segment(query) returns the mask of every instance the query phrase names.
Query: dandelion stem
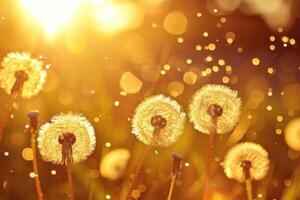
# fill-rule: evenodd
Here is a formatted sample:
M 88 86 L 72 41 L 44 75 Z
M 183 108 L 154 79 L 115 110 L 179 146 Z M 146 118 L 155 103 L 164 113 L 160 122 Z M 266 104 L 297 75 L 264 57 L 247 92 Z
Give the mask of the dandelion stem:
M 41 183 L 39 177 L 37 161 L 36 152 L 37 152 L 36 141 L 36 137 L 38 134 L 38 122 L 37 118 L 39 113 L 37 111 L 33 111 L 28 113 L 28 117 L 30 118 L 30 126 L 28 130 L 31 135 L 31 145 L 33 157 L 32 163 L 33 171 L 35 174 L 35 183 L 38 200 L 43 200 L 43 193 L 41 187 Z
M 250 169 L 252 166 L 251 162 L 246 160 L 242 162 L 242 166 L 245 178 L 245 187 L 247 195 L 247 199 L 250 200 L 252 200 L 253 199 L 252 194 L 252 189 L 251 178 Z
M 23 70 L 20 70 L 15 73 L 16 80 L 14 83 L 14 84 L 11 89 L 11 92 L 9 100 L 5 108 L 4 109 L 2 118 L 0 122 L 0 144 L 1 144 L 3 137 L 5 128 L 6 128 L 9 118 L 11 112 L 13 107 L 13 104 L 18 96 L 22 91 L 23 86 L 25 81 L 28 80 L 28 76 L 27 75 Z
M 142 167 L 145 161 L 145 160 L 148 156 L 151 149 L 151 147 L 149 146 L 147 146 L 142 155 L 136 167 L 135 166 L 135 170 L 133 174 L 132 173 L 132 178 L 130 182 L 129 187 L 126 198 L 126 200 L 130 200 L 131 198 L 131 194 L 133 189 L 135 188 L 137 179 L 140 173 Z
M 171 200 L 172 198 L 173 193 L 176 180 L 176 176 L 177 177 L 175 173 L 172 177 L 171 182 L 171 183 L 168 195 L 167 200 Z
M 249 200 L 253 200 L 252 192 L 252 188 L 251 179 L 250 181 L 249 179 L 245 181 L 245 187 L 247 194 L 247 199 Z
M 205 184 L 204 189 L 204 200 L 208 200 L 209 198 L 210 185 L 211 169 L 212 156 L 213 150 L 214 137 L 215 133 L 213 132 L 212 131 L 209 135 L 209 137 L 207 149 L 207 153 L 206 170 Z
M 211 104 L 206 112 L 210 115 L 212 124 L 211 130 L 209 132 L 209 138 L 207 152 L 207 159 L 206 166 L 207 170 L 206 174 L 204 190 L 204 200 L 209 200 L 210 198 L 210 184 L 211 170 L 211 166 L 213 149 L 214 141 L 214 137 L 217 132 L 217 122 L 218 118 L 222 115 L 223 111 L 223 109 L 220 105 L 216 104 Z
M 206 173 L 204 189 L 204 195 L 203 199 L 205 200 L 209 200 L 210 198 L 210 186 L 211 170 L 212 158 L 214 142 L 214 138 L 217 131 L 217 121 L 218 117 L 214 117 L 212 114 L 212 117 L 213 127 L 209 134 L 208 144 L 207 149 L 207 153 L 206 170 L 207 170 Z
M 72 168 L 73 159 L 72 156 L 72 145 L 76 142 L 76 138 L 74 134 L 69 132 L 68 133 L 64 133 L 60 136 L 58 140 L 59 142 L 62 146 L 62 163 L 66 165 L 67 169 L 68 181 L 69 192 L 70 200 L 75 200 L 74 193 L 73 185 Z
M 37 191 L 38 200 L 43 200 L 43 193 L 41 187 L 40 178 L 39 180 L 38 170 L 36 154 L 37 150 L 36 152 L 36 136 L 33 132 L 31 135 L 31 146 L 33 154 L 33 162 L 32 160 L 33 167 L 33 171 L 35 174 L 36 175 L 35 177 L 36 193 Z
M 66 164 L 67 166 L 68 180 L 69 192 L 70 200 L 75 200 L 74 193 L 73 184 L 72 169 L 72 160 L 70 150 L 67 156 Z

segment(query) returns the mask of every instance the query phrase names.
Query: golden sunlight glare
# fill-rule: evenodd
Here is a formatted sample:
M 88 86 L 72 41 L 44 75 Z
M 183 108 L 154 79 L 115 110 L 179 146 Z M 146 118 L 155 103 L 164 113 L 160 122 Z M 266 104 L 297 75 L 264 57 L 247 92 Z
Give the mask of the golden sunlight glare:
M 75 11 L 79 6 L 81 1 L 79 0 L 20 0 L 22 4 L 26 10 L 28 14 L 35 18 L 36 18 L 37 21 L 41 23 L 41 25 L 46 33 L 48 37 L 53 37 L 58 31 L 70 18 L 74 13 Z
M 94 5 L 92 11 L 92 15 L 94 18 L 98 26 L 102 32 L 111 34 L 115 34 L 125 30 L 128 30 L 136 28 L 142 23 L 143 19 L 143 14 L 140 10 L 135 4 L 128 2 L 120 2 L 116 3 L 112 2 L 107 2 L 109 3 Z

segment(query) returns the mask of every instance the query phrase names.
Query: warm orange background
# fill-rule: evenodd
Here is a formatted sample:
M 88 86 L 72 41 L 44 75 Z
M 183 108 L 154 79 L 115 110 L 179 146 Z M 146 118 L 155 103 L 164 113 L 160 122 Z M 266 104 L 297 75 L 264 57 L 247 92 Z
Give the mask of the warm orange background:
M 213 165 L 214 200 L 230 200 L 245 199 L 243 186 L 226 178 L 220 165 L 229 146 L 238 141 L 253 141 L 262 145 L 269 152 L 272 163 L 269 175 L 264 181 L 254 182 L 255 197 L 261 193 L 261 199 L 279 199 L 288 191 L 296 194 L 284 199 L 297 200 L 299 193 L 299 152 L 290 151 L 284 140 L 284 128 L 291 119 L 299 117 L 300 103 L 300 63 L 298 43 L 300 25 L 295 12 L 292 20 L 287 23 L 289 29 L 270 28 L 259 16 L 249 16 L 237 11 L 223 15 L 221 11 L 214 13 L 213 9 L 205 1 L 185 0 L 167 0 L 156 5 L 150 5 L 143 1 L 132 1 L 143 15 L 136 27 L 113 32 L 105 32 L 104 28 L 95 22 L 89 14 L 90 10 L 87 5 L 82 5 L 74 16 L 51 39 L 46 35 L 42 27 L 26 13 L 18 0 L 0 0 L 0 55 L 1 59 L 10 51 L 26 51 L 35 56 L 44 55 L 46 63 L 51 64 L 45 86 L 39 95 L 28 100 L 18 99 L 13 112 L 13 117 L 9 122 L 0 156 L 0 199 L 25 200 L 36 199 L 33 179 L 28 175 L 31 171 L 31 162 L 22 159 L 22 150 L 30 145 L 30 136 L 25 133 L 25 125 L 29 123 L 26 115 L 29 110 L 36 109 L 40 110 L 40 122 L 44 123 L 57 113 L 71 111 L 83 113 L 93 124 L 96 130 L 97 146 L 92 156 L 85 162 L 74 166 L 75 192 L 76 199 L 87 200 L 91 192 L 95 199 L 102 200 L 108 195 L 113 199 L 118 199 L 127 191 L 128 175 L 132 170 L 135 162 L 142 153 L 145 146 L 132 135 L 130 120 L 136 106 L 147 96 L 160 93 L 172 96 L 186 109 L 192 94 L 205 83 L 222 83 L 238 90 L 244 103 L 242 117 L 234 136 L 228 134 L 217 138 L 214 153 L 215 161 Z M 175 151 L 184 155 L 183 172 L 180 186 L 176 186 L 174 199 L 201 199 L 205 165 L 207 136 L 198 132 L 188 122 L 184 134 L 175 145 L 167 149 L 154 149 L 145 164 L 138 183 L 146 185 L 146 191 L 141 194 L 140 199 L 166 199 L 169 183 L 165 181 L 172 168 L 171 152 Z M 65 167 L 43 162 L 38 154 L 42 186 L 46 199 L 66 199 L 67 187 Z M 109 151 L 117 148 L 125 148 L 131 150 L 132 158 L 124 176 L 116 181 L 109 181 L 98 175 L 100 159 Z M 187 20 L 186 30 L 181 35 L 172 35 L 165 30 L 164 20 L 167 15 L 174 10 L 184 14 Z M 229 31 L 236 35 L 233 44 L 227 44 L 225 36 Z M 283 35 L 296 40 L 296 44 L 284 46 Z M 4 106 L 9 96 L 1 89 L 0 104 Z M 254 57 L 259 58 L 260 63 L 257 67 L 251 62 Z M 134 75 L 133 80 L 124 75 L 127 71 Z M 292 8 L 297 11 L 300 7 L 294 2 Z M 197 80 L 188 85 L 190 79 L 196 76 Z M 215 45 L 215 49 L 207 47 L 211 42 Z M 201 45 L 202 51 L 195 50 L 197 45 Z M 213 61 L 207 62 L 207 56 L 212 56 Z M 269 49 L 272 44 L 276 47 L 273 51 Z M 270 36 L 275 36 L 275 41 L 270 41 Z M 50 174 L 51 170 L 56 170 L 56 175 Z M 113 20 L 106 23 L 110 24 L 117 23 Z M 204 31 L 208 33 L 208 37 L 203 36 Z M 202 17 L 196 16 L 201 11 Z M 3 152 L 10 152 L 7 157 Z M 240 47 L 244 50 L 238 53 Z M 53 13 L 53 18 L 58 17 Z M 123 75 L 124 81 L 120 82 Z

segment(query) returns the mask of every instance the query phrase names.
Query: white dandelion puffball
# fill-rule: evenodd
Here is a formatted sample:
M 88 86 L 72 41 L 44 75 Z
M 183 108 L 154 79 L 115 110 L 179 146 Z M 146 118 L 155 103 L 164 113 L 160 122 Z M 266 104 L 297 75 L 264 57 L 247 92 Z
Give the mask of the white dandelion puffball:
M 16 80 L 16 72 L 23 71 L 27 75 L 28 79 L 24 82 L 21 94 L 23 98 L 30 98 L 38 94 L 41 90 L 45 82 L 46 77 L 47 73 L 44 69 L 44 63 L 39 60 L 31 58 L 30 54 L 26 53 L 21 53 L 18 52 L 14 53 L 10 53 L 3 59 L 1 63 L 0 74 L 0 86 L 9 94 L 11 94 L 11 90 Z
M 285 129 L 285 140 L 288 146 L 292 149 L 296 151 L 300 151 L 300 117 L 289 122 Z
M 129 151 L 126 149 L 115 149 L 106 154 L 103 158 L 100 164 L 100 175 L 111 180 L 116 180 L 122 176 L 125 171 L 129 160 L 131 155 Z
M 186 118 L 186 114 L 182 110 L 180 105 L 174 100 L 170 98 L 163 95 L 157 95 L 148 98 L 138 105 L 138 107 L 136 108 L 134 116 L 132 120 L 132 133 L 142 142 L 147 145 L 165 147 L 169 146 L 176 142 L 178 138 L 183 132 Z M 158 135 L 155 135 L 155 129 L 153 123 L 162 123 L 160 128 Z
M 239 121 L 241 106 L 241 100 L 238 96 L 238 92 L 227 87 L 222 85 L 211 85 L 209 84 L 204 86 L 200 89 L 193 95 L 192 100 L 189 106 L 189 117 L 194 126 L 194 128 L 203 133 L 209 134 L 213 130 L 215 129 L 215 124 L 212 118 L 212 114 L 216 115 L 216 130 L 218 134 L 224 134 L 231 131 L 238 122 Z M 211 108 L 217 107 L 216 113 L 209 113 Z
M 227 177 L 231 179 L 234 179 L 240 182 L 244 182 L 246 178 L 244 173 L 243 162 L 247 162 L 251 163 L 249 173 L 250 171 L 250 178 L 256 180 L 261 180 L 266 176 L 269 169 L 269 165 L 270 161 L 269 162 L 268 152 L 261 146 L 257 144 L 250 142 L 246 142 L 235 145 L 228 152 L 225 157 L 224 164 L 224 171 Z
M 89 121 L 83 116 L 79 114 L 74 114 L 70 113 L 68 114 L 62 114 L 54 116 L 49 123 L 44 124 L 40 129 L 39 135 L 37 139 L 38 143 L 38 147 L 40 151 L 42 157 L 44 161 L 49 162 L 56 164 L 62 164 L 62 146 L 59 142 L 59 137 L 67 133 L 71 133 L 75 135 L 76 140 L 72 147 L 72 157 L 74 163 L 78 163 L 87 159 L 87 158 L 94 150 L 96 145 L 96 141 L 94 129 Z

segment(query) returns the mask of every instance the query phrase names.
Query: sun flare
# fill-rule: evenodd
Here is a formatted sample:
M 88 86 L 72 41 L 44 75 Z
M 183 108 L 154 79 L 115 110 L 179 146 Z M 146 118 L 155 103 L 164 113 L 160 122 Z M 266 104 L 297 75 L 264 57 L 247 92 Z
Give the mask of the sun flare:
M 79 0 L 20 0 L 21 2 L 28 14 L 32 16 L 35 20 L 39 22 L 46 33 L 48 37 L 53 37 L 66 22 L 72 17 L 74 13 L 79 7 L 81 1 Z

